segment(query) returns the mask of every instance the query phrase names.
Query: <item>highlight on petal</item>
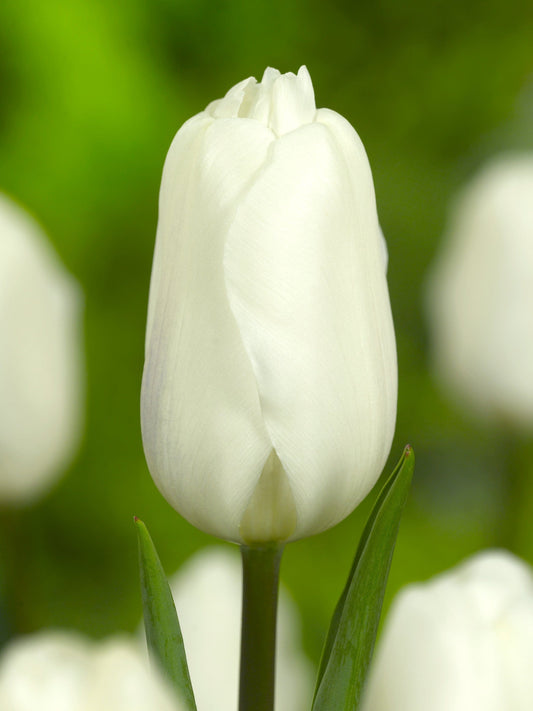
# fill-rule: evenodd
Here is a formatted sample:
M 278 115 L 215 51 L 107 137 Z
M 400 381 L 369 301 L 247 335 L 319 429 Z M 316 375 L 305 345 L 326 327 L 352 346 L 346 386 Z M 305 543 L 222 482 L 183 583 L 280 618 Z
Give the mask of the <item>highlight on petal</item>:
M 297 75 L 290 73 L 279 76 L 272 85 L 272 106 L 269 124 L 277 136 L 281 136 L 300 127 L 312 122 L 315 116 L 316 109 L 313 85 L 307 68 L 302 66 Z

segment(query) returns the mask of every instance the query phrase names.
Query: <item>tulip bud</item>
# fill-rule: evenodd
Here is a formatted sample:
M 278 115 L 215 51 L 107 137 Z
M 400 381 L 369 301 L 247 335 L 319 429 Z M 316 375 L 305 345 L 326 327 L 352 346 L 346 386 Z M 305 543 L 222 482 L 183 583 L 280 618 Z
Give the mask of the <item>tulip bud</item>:
M 433 349 L 436 371 L 446 385 L 472 410 L 482 418 L 510 424 L 525 431 L 533 430 L 533 155 L 512 155 L 493 160 L 468 186 L 452 210 L 448 234 L 429 281 L 428 310 L 433 338 Z
M 9 502 L 27 501 L 41 494 L 66 467 L 79 441 L 82 417 L 81 296 L 79 287 L 63 267 L 38 226 L 23 211 L 0 194 L 0 499 Z
M 533 679 L 530 668 L 533 657 L 533 570 L 523 562 L 505 551 L 489 551 L 475 556 L 452 571 L 439 576 L 428 583 L 408 586 L 397 597 L 389 614 L 371 671 L 361 711 L 530 711 L 533 707 Z
M 185 563 L 170 583 L 180 622 L 197 708 L 203 711 L 233 711 L 238 708 L 242 574 L 240 559 L 236 551 L 213 547 L 202 550 Z M 276 711 L 302 711 L 310 708 L 314 676 L 301 648 L 299 623 L 297 610 L 282 586 L 280 593 L 279 619 L 277 639 Z
M 0 660 L 0 708 L 4 711 L 101 711 L 185 711 L 185 705 L 180 704 L 166 682 L 155 671 L 150 669 L 148 662 L 135 642 L 126 638 L 114 637 L 98 643 L 74 633 L 48 631 L 12 640 L 5 649 Z
M 166 499 L 194 525 L 212 534 L 241 543 L 281 542 L 310 535 L 331 527 L 348 515 L 374 485 L 388 456 L 394 429 L 397 392 L 396 352 L 386 279 L 386 251 L 378 222 L 372 178 L 365 151 L 353 127 L 335 111 L 316 109 L 311 79 L 304 66 L 296 75 L 267 68 L 261 83 L 247 78 L 184 124 L 175 137 L 165 163 L 160 195 L 159 218 L 150 291 L 141 407 L 144 448 L 152 476 Z

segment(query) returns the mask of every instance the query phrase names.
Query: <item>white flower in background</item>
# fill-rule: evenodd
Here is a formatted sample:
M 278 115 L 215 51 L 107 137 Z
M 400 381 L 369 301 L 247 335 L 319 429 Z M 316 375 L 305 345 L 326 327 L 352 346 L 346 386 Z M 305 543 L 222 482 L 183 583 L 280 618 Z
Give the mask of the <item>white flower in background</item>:
M 185 707 L 179 704 L 165 682 L 151 670 L 145 654 L 137 643 L 131 639 L 115 637 L 102 642 L 94 642 L 78 634 L 48 631 L 17 639 L 7 645 L 0 659 L 0 710 L 5 711 L 185 711 Z
M 187 562 L 170 582 L 182 631 L 191 679 L 199 711 L 235 711 L 238 706 L 242 580 L 241 562 L 237 552 L 215 547 L 202 550 Z M 311 705 L 314 676 L 311 666 L 301 648 L 299 623 L 297 610 L 282 587 L 280 593 L 278 617 L 276 683 L 276 711 L 307 711 Z
M 38 225 L 20 208 L 0 193 L 0 501 L 17 502 L 34 499 L 46 490 L 68 464 L 79 441 L 82 417 L 82 314 L 80 289 L 74 280 L 65 270 Z
M 164 496 L 189 522 L 214 535 L 244 543 L 291 540 L 327 529 L 346 517 L 376 483 L 388 455 L 394 431 L 397 394 L 396 350 L 386 279 L 386 250 L 378 222 L 372 177 L 365 150 L 352 126 L 336 112 L 316 108 L 311 78 L 304 66 L 296 75 L 267 68 L 261 82 L 247 78 L 182 126 L 175 137 L 166 160 L 160 193 L 159 218 L 150 291 L 141 409 L 144 446 L 151 474 Z
M 493 160 L 467 187 L 452 211 L 446 239 L 430 278 L 428 294 L 428 310 L 433 341 L 433 355 L 437 372 L 444 382 L 468 406 L 480 416 L 528 430 L 533 429 L 533 154 L 503 156 Z
M 533 570 L 522 561 L 504 551 L 489 551 L 475 556 L 452 571 L 439 576 L 428 583 L 408 586 L 398 595 L 390 611 L 371 671 L 362 711 L 530 711 L 533 707 L 533 675 L 530 670 L 533 659 Z
M 8 711 L 185 711 L 185 704 L 178 700 L 166 681 L 152 669 L 148 661 L 144 639 L 116 635 L 98 643 L 74 632 L 44 631 L 10 641 L 0 656 L 0 710 Z M 240 638 L 241 572 L 239 555 L 220 548 L 202 550 L 184 565 L 171 584 L 181 624 L 198 711 L 237 711 L 238 700 Z M 313 682 L 312 668 L 300 648 L 300 632 L 297 612 L 282 588 L 280 599 L 278 637 L 278 673 L 276 683 L 276 711 L 307 711 L 310 705 Z

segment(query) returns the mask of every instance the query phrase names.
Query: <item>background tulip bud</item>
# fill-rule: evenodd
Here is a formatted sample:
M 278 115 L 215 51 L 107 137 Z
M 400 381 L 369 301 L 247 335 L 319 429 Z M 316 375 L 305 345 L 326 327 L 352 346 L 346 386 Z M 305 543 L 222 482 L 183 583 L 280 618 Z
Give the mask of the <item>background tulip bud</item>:
M 149 667 L 148 661 L 135 641 L 116 636 L 98 643 L 78 634 L 55 631 L 47 631 L 12 641 L 5 649 L 0 660 L 0 708 L 4 711 L 131 711 L 185 711 L 185 705 L 180 704 L 164 680 Z
M 150 292 L 141 408 L 144 447 L 150 471 L 163 495 L 189 521 L 205 531 L 238 542 L 284 541 L 312 534 L 336 524 L 351 512 L 377 480 L 388 454 L 394 430 L 397 392 L 396 352 L 386 279 L 386 252 L 378 222 L 372 178 L 365 151 L 354 129 L 337 112 L 316 108 L 312 83 L 304 66 L 294 75 L 267 68 L 261 83 L 247 78 L 182 126 L 175 137 L 166 160 L 161 187 L 157 235 Z
M 447 237 L 430 279 L 428 294 L 428 309 L 433 340 L 433 350 L 436 369 L 443 381 L 469 407 L 482 417 L 513 425 L 524 430 L 533 431 L 533 154 L 505 156 L 494 160 L 468 186 L 452 211 Z
M 79 441 L 82 418 L 82 371 L 81 294 L 78 285 L 62 266 L 43 233 L 30 217 L 4 196 L 0 195 L 0 499 L 9 502 L 28 501 L 42 493 L 63 470 Z
M 457 568 L 425 584 L 409 586 L 397 596 L 389 615 L 371 672 L 362 711 L 527 711 L 533 707 L 533 680 L 530 667 L 533 656 L 533 572 L 524 562 L 502 550 L 479 554 Z

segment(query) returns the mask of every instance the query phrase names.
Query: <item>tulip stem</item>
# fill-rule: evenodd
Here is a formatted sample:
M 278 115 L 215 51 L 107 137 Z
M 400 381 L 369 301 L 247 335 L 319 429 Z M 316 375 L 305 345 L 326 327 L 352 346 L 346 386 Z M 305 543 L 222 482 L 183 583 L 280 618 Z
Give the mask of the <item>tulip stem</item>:
M 241 547 L 243 566 L 243 591 L 239 711 L 273 711 L 274 705 L 276 628 L 279 579 L 279 571 L 283 547 L 276 545 L 267 546 Z

